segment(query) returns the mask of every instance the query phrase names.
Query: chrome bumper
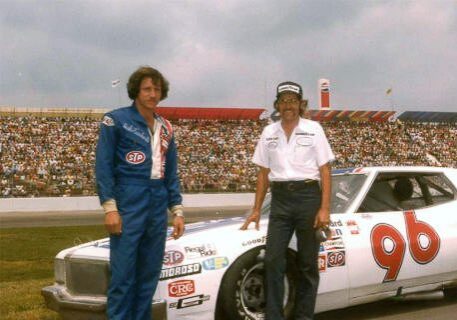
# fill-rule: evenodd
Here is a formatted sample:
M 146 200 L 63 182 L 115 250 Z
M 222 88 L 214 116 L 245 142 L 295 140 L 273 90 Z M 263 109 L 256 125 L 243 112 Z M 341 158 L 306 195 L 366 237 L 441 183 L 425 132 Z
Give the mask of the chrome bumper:
M 76 297 L 70 295 L 63 286 L 57 285 L 45 287 L 41 291 L 41 293 L 44 298 L 47 308 L 48 308 L 57 312 L 65 319 L 80 320 L 90 319 L 91 320 L 107 320 L 106 309 L 106 297 L 93 297 L 87 296 L 75 298 Z M 167 320 L 167 306 L 165 300 L 153 300 L 152 307 L 152 318 L 155 320 Z

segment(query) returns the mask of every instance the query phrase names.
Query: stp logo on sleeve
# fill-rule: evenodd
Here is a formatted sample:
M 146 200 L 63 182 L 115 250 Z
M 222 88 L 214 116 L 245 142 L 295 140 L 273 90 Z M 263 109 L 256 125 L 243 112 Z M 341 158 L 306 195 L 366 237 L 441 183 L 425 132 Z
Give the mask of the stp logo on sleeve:
M 192 280 L 180 280 L 168 284 L 168 288 L 169 296 L 172 297 L 180 297 L 195 293 L 195 288 L 194 281 Z
M 143 152 L 139 151 L 132 151 L 126 154 L 126 161 L 132 164 L 139 164 L 144 162 L 146 158 L 145 154 Z

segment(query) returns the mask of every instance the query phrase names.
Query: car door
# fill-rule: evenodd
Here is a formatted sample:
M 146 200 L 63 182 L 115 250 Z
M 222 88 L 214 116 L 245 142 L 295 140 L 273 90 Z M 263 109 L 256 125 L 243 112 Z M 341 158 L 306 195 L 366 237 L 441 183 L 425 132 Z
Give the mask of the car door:
M 447 278 L 451 278 L 456 261 L 455 244 L 451 233 L 456 232 L 455 225 L 450 229 L 443 216 L 455 205 L 455 195 L 450 192 L 446 192 L 447 200 L 436 203 L 430 200 L 430 185 L 423 181 L 427 175 L 437 178 L 440 173 L 408 172 L 403 170 L 398 172 L 378 172 L 362 201 L 351 223 L 357 225 L 358 231 L 345 241 L 350 249 L 347 261 L 349 274 L 350 290 L 350 299 L 353 304 L 371 301 L 381 298 L 423 289 L 431 290 Z

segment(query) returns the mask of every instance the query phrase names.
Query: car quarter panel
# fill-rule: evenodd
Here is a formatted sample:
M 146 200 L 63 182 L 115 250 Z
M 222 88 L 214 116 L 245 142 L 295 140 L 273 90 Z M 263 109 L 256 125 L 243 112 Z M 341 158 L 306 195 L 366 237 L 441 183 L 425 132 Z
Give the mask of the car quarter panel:
M 455 267 L 457 263 L 457 205 L 456 200 L 448 203 L 423 209 L 393 212 L 371 213 L 360 213 L 355 215 L 354 221 L 359 227 L 359 232 L 348 239 L 349 252 L 348 257 L 348 263 L 351 291 L 350 296 L 353 303 L 371 301 L 381 296 L 386 297 L 401 294 L 403 290 L 410 292 L 414 291 L 414 286 L 419 290 L 422 285 L 436 284 L 438 288 L 443 282 L 457 279 L 457 272 Z

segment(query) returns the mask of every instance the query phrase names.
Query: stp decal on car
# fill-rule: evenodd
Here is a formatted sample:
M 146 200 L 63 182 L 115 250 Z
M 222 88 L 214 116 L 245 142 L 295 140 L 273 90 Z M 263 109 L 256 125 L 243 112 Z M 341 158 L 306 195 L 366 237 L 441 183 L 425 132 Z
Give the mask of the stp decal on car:
M 210 296 L 209 295 L 199 294 L 200 295 L 195 295 L 190 297 L 182 298 L 175 302 L 169 304 L 169 308 L 172 309 L 172 308 L 181 309 L 189 307 L 197 306 L 202 304 L 206 301 L 210 300 Z
M 440 239 L 438 233 L 428 224 L 422 221 L 417 220 L 415 212 L 413 210 L 404 212 L 404 216 L 408 243 L 407 244 L 401 233 L 393 225 L 382 223 L 378 224 L 373 227 L 370 238 L 373 256 L 378 266 L 387 271 L 382 282 L 387 282 L 396 280 L 402 265 L 407 245 L 409 246 L 409 251 L 414 261 L 420 264 L 426 264 L 434 260 L 440 249 Z
M 189 246 L 184 247 L 185 255 L 186 253 L 186 258 L 191 259 L 212 256 L 217 254 L 217 252 L 216 248 L 214 244 L 201 244 L 203 245 Z
M 178 264 L 182 263 L 184 259 L 184 255 L 181 251 L 175 250 L 169 250 L 164 253 L 163 264 L 167 266 L 177 265 Z
M 146 158 L 145 154 L 143 152 L 139 151 L 132 151 L 128 153 L 127 153 L 125 158 L 127 162 L 131 163 L 132 164 L 140 164 L 144 162 Z
M 334 267 L 344 266 L 345 264 L 345 251 L 332 251 L 334 252 L 329 252 L 327 256 L 327 265 L 329 268 Z
M 188 295 L 195 293 L 195 285 L 193 280 L 177 280 L 179 281 L 175 281 L 168 284 L 168 293 L 170 297 L 180 297 Z
M 215 257 L 206 260 L 202 262 L 203 268 L 206 270 L 215 270 L 224 268 L 229 265 L 229 261 L 227 257 Z
M 192 263 L 194 264 L 183 265 L 170 268 L 162 269 L 161 271 L 160 280 L 164 280 L 181 277 L 201 273 L 201 267 L 200 263 Z

